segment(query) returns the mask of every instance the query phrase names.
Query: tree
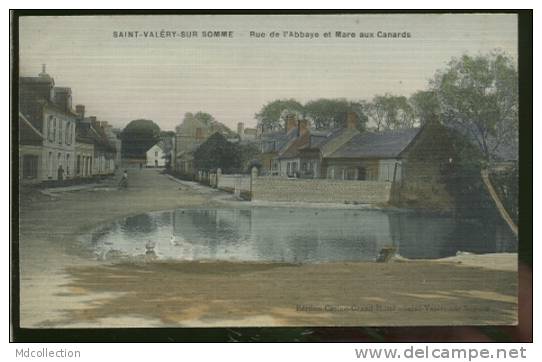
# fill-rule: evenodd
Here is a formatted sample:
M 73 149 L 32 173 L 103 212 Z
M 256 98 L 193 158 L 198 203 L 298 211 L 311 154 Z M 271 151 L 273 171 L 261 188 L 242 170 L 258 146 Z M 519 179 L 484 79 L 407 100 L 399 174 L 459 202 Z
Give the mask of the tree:
M 517 148 L 518 130 L 518 75 L 514 65 L 514 61 L 507 55 L 501 52 L 496 51 L 485 55 L 470 56 L 465 54 L 460 58 L 455 58 L 450 61 L 446 69 L 438 72 L 432 81 L 431 85 L 438 98 L 442 112 L 442 122 L 460 131 L 476 143 L 487 161 L 495 158 L 501 148 L 507 145 Z
M 198 147 L 194 154 L 194 165 L 196 169 L 203 170 L 212 170 L 220 167 L 224 173 L 230 173 L 236 171 L 241 167 L 242 159 L 237 145 L 229 142 L 226 139 L 221 133 L 216 132 Z
M 284 128 L 284 117 L 285 111 L 298 112 L 302 113 L 304 110 L 303 105 L 294 99 L 284 99 L 282 100 L 278 100 L 272 101 L 263 106 L 261 110 L 254 116 L 258 120 L 258 124 L 261 128 L 262 125 L 265 129 L 272 130 L 276 130 Z
M 210 129 L 210 133 L 219 132 L 230 137 L 235 137 L 236 133 L 234 132 L 225 125 L 217 120 L 210 114 L 202 111 L 199 111 L 194 114 L 190 112 L 185 113 L 183 122 L 187 120 L 197 120 L 201 122 Z
M 440 106 L 438 98 L 436 92 L 432 90 L 422 90 L 415 93 L 409 98 L 409 102 L 412 107 L 415 116 L 422 125 L 429 121 L 435 120 L 439 117 L 440 113 Z
M 389 94 L 382 95 L 378 95 L 373 98 L 372 102 L 366 105 L 366 110 L 370 118 L 376 126 L 376 130 L 378 131 L 403 128 L 410 128 L 414 127 L 415 123 L 414 111 L 408 102 L 406 97 L 402 96 L 396 96 Z
M 165 138 L 170 138 L 175 137 L 175 132 L 173 131 L 161 131 L 160 134 L 160 138 L 164 139 Z
M 360 130 L 364 128 L 368 119 L 365 113 L 363 105 L 361 102 L 348 101 L 343 98 L 338 99 L 320 99 L 307 102 L 304 107 L 306 115 L 310 117 L 316 129 L 317 128 L 331 128 L 344 127 L 346 123 L 347 112 L 352 112 L 356 113 L 358 117 L 358 127 Z
M 144 158 L 147 150 L 159 141 L 160 137 L 160 129 L 157 124 L 150 120 L 143 119 L 139 119 L 130 122 L 123 130 L 121 133 L 122 147 L 122 151 L 123 157 L 132 158 Z

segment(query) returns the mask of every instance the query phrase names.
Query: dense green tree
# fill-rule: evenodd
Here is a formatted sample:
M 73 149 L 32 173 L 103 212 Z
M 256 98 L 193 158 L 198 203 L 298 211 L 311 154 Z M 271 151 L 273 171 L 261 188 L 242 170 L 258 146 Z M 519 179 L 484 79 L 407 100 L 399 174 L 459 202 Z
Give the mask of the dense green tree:
M 259 148 L 253 143 L 249 143 L 247 144 L 243 144 L 237 145 L 237 152 L 239 153 L 240 163 L 240 167 L 238 172 L 243 173 L 250 173 L 250 166 L 252 162 L 260 152 Z
M 194 154 L 194 165 L 197 170 L 213 170 L 219 168 L 221 168 L 224 173 L 231 173 L 241 169 L 242 159 L 237 145 L 228 141 L 221 133 L 216 132 L 198 147 Z
M 422 125 L 429 121 L 434 120 L 438 120 L 441 111 L 439 101 L 436 92 L 432 90 L 422 90 L 415 93 L 409 98 L 409 102 L 412 107 L 415 116 Z
M 355 112 L 358 117 L 358 127 L 360 130 L 365 128 L 365 125 L 368 119 L 365 113 L 363 104 L 360 102 L 355 102 L 349 101 L 343 98 L 338 99 L 320 99 L 307 102 L 304 107 L 304 112 L 312 121 L 315 128 L 329 128 L 344 127 L 346 123 L 346 117 L 348 112 Z
M 415 123 L 415 119 L 414 112 L 406 97 L 402 96 L 397 96 L 389 94 L 375 96 L 372 101 L 366 105 L 366 111 L 368 114 L 369 118 L 373 123 L 377 131 L 387 130 L 391 129 L 408 128 L 414 127 Z
M 160 129 L 157 124 L 150 120 L 143 119 L 139 119 L 130 122 L 121 132 L 122 148 L 122 153 L 123 157 L 132 158 L 144 158 L 146 154 L 146 151 L 160 140 Z
M 284 119 L 286 112 L 296 112 L 303 113 L 304 109 L 303 105 L 294 99 L 285 99 L 279 100 L 272 101 L 263 106 L 261 110 L 254 116 L 258 121 L 258 126 L 263 127 L 268 130 L 277 130 L 285 127 L 285 119 Z
M 175 132 L 173 131 L 161 131 L 160 134 L 160 138 L 162 138 L 163 139 L 168 137 L 171 138 L 175 136 Z
M 442 122 L 460 131 L 476 143 L 486 160 L 492 159 L 502 147 L 509 146 L 516 147 L 518 136 L 518 75 L 512 58 L 501 52 L 496 51 L 485 55 L 470 56 L 465 54 L 460 58 L 455 58 L 450 61 L 447 68 L 437 73 L 431 84 L 433 90 L 437 95 L 442 112 Z

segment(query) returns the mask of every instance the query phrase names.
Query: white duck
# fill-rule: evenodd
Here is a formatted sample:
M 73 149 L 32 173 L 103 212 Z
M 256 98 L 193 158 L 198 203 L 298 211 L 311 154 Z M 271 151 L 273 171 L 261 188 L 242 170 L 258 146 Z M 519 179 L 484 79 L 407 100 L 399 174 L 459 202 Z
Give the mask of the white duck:
M 153 252 L 156 244 L 150 240 L 148 240 L 145 246 L 147 252 Z
M 170 244 L 173 246 L 179 246 L 181 245 L 180 241 L 178 241 L 175 235 L 172 235 L 170 238 Z

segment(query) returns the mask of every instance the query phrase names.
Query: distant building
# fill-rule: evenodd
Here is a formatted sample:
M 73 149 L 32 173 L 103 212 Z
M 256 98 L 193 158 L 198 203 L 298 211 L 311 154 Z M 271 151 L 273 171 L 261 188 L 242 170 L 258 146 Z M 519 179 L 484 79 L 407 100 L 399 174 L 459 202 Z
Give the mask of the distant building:
M 146 167 L 165 167 L 166 163 L 166 155 L 163 148 L 163 145 L 159 142 L 147 150 L 146 155 Z
M 243 122 L 239 122 L 237 126 L 237 134 L 239 138 L 241 141 L 250 140 L 256 140 L 257 136 L 257 132 L 256 128 L 245 128 L 244 124 Z
M 193 117 L 182 120 L 184 121 L 175 128 L 175 141 L 172 147 L 175 153 L 172 157 L 172 166 L 175 172 L 186 174 L 194 174 L 193 163 L 193 152 L 209 137 L 216 132 L 219 132 L 228 138 L 235 134 L 225 126 L 219 122 L 209 123 L 205 122 Z

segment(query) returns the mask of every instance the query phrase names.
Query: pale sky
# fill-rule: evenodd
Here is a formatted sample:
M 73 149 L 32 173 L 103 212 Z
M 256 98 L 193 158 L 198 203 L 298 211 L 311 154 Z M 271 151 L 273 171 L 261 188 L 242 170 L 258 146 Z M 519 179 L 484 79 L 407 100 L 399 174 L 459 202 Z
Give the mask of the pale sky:
M 240 120 L 250 127 L 257 123 L 253 116 L 266 103 L 275 99 L 294 98 L 303 103 L 310 99 L 324 98 L 371 99 L 374 95 L 388 93 L 407 96 L 427 86 L 427 81 L 452 58 L 466 53 L 474 55 L 500 49 L 517 59 L 517 15 L 486 14 L 410 15 L 287 15 L 224 16 L 220 15 L 160 16 L 117 16 L 21 17 L 20 22 L 20 76 L 37 76 L 44 62 L 56 85 L 72 87 L 74 104 L 85 104 L 87 113 L 121 128 L 133 119 L 144 118 L 153 120 L 164 130 L 171 130 L 182 121 L 185 112 L 206 111 L 233 129 Z M 198 38 L 144 38 L 142 31 L 162 31 L 198 31 Z M 410 32 L 410 39 L 360 38 L 359 32 Z M 319 32 L 319 39 L 284 38 L 282 31 Z M 210 39 L 202 37 L 202 30 L 233 31 L 233 38 Z M 139 38 L 113 38 L 113 31 L 139 31 Z M 353 32 L 358 36 L 354 39 L 335 38 L 335 31 Z M 250 37 L 250 31 L 268 33 L 264 39 Z M 271 31 L 280 32 L 280 38 L 268 38 Z M 324 38 L 323 33 L 332 31 L 332 38 Z

